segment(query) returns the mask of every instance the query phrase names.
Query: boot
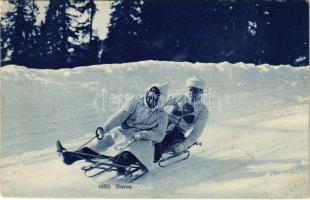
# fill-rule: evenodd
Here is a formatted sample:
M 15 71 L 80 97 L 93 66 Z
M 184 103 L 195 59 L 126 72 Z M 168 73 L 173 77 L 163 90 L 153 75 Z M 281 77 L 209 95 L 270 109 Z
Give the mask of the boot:
M 59 140 L 57 140 L 56 143 L 56 152 L 61 154 L 62 152 L 66 150 L 61 144 Z
M 83 157 L 78 155 L 79 154 L 75 154 L 72 152 L 65 152 L 63 153 L 62 154 L 63 162 L 68 165 L 70 165 L 79 160 L 85 159 Z
M 63 158 L 63 162 L 68 165 L 70 165 L 79 160 L 88 159 L 94 158 L 94 157 L 99 155 L 98 153 L 94 151 L 87 147 L 85 147 L 81 149 L 78 151 L 74 152 L 66 151 L 66 147 L 65 149 L 60 142 L 61 141 L 57 141 L 56 144 L 56 150 L 59 155 Z M 81 153 L 90 154 L 88 155 L 82 155 L 77 153 Z

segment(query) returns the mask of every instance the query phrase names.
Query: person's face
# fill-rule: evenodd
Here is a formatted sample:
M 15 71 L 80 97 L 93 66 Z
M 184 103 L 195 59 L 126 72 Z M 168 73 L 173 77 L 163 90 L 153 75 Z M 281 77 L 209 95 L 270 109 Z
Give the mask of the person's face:
M 146 102 L 149 108 L 153 109 L 157 105 L 158 101 L 160 95 L 156 93 L 156 89 L 155 88 L 151 88 L 146 97 Z
M 204 90 L 199 88 L 194 87 L 190 87 L 189 90 L 189 96 L 192 102 L 195 102 L 200 100 L 201 98 L 202 93 L 203 95 Z

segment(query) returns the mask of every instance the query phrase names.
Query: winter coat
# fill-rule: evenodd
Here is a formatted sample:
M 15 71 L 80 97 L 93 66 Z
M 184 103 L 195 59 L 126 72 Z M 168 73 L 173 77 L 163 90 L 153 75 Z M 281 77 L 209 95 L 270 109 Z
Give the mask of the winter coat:
M 153 164 L 154 158 L 154 144 L 162 141 L 165 135 L 168 123 L 168 117 L 167 113 L 163 110 L 163 106 L 167 97 L 168 85 L 166 84 L 160 85 L 156 84 L 151 86 L 146 90 L 146 95 L 152 87 L 157 87 L 160 91 L 160 96 L 157 105 L 154 109 L 150 109 L 146 104 L 145 97 L 141 98 L 136 98 L 132 99 L 118 112 L 113 116 L 104 124 L 103 128 L 110 132 L 113 139 L 117 138 L 119 134 L 121 134 L 126 137 L 127 140 L 132 138 L 136 132 L 142 131 L 146 134 L 143 138 L 134 142 L 122 151 L 129 151 L 149 170 Z M 102 140 L 99 140 L 97 145 L 93 149 L 100 153 L 104 153 L 104 148 L 106 141 Z
M 169 114 L 169 122 L 168 129 L 167 131 L 171 130 L 176 126 L 182 130 L 185 133 L 192 128 L 191 132 L 190 132 L 183 143 L 185 146 L 187 148 L 196 142 L 202 133 L 203 130 L 207 122 L 209 112 L 207 107 L 202 101 L 194 102 L 194 103 L 190 101 L 187 95 L 177 95 L 173 96 L 170 96 L 167 101 L 166 104 L 166 109 Z M 193 122 L 191 123 L 187 123 L 182 116 L 177 116 L 173 114 L 172 110 L 179 108 L 181 111 L 185 103 L 192 105 L 195 111 L 190 114 L 195 116 Z

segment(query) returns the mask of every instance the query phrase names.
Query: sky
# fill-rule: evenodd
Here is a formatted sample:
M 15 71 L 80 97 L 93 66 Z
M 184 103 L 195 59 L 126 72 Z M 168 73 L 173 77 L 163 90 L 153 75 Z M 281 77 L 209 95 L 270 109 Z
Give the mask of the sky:
M 97 7 L 97 11 L 95 16 L 94 18 L 94 22 L 93 26 L 94 30 L 98 33 L 98 36 L 102 39 L 106 38 L 108 32 L 108 28 L 107 28 L 110 18 L 111 5 L 112 1 L 108 1 L 98 0 L 99 1 L 95 1 Z M 37 24 L 40 24 L 41 21 L 45 19 L 45 13 L 48 6 L 49 2 L 48 0 L 40 0 L 35 2 L 37 3 L 39 10 L 39 12 L 37 20 Z M 0 3 L 1 15 L 5 14 L 6 12 L 10 10 L 10 5 L 9 7 L 8 1 L 1 1 Z
M 97 9 L 98 9 L 95 16 L 93 28 L 98 31 L 98 36 L 99 34 L 100 39 L 104 39 L 106 36 L 108 32 L 108 28 L 107 28 L 110 18 L 111 5 L 112 1 L 96 1 Z

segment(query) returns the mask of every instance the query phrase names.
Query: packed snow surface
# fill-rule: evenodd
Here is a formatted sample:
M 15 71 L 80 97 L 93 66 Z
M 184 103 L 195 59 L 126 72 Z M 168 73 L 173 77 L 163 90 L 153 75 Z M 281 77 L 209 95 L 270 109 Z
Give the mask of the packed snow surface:
M 44 197 L 111 197 L 186 198 L 303 198 L 309 196 L 308 121 L 308 102 L 309 66 L 297 68 L 286 66 L 255 65 L 241 63 L 231 64 L 226 62 L 214 64 L 177 62 L 142 61 L 133 63 L 80 67 L 72 69 L 48 70 L 29 69 L 24 67 L 10 65 L 1 68 L 1 188 L 3 196 Z M 108 117 L 118 109 L 128 96 L 143 95 L 146 87 L 155 82 L 170 82 L 170 94 L 186 92 L 185 80 L 194 74 L 206 80 L 208 89 L 204 99 L 210 110 L 209 121 L 199 141 L 204 144 L 200 147 L 193 147 L 189 159 L 166 168 L 160 168 L 155 165 L 149 173 L 135 182 L 129 184 L 115 178 L 113 173 L 100 176 L 95 179 L 86 178 L 80 168 L 84 163 L 80 161 L 71 166 L 65 166 L 55 152 L 55 140 L 60 139 L 69 149 L 75 149 L 93 136 L 96 127 L 101 126 Z M 132 189 L 116 189 L 117 185 L 129 185 Z M 104 184 L 110 184 L 111 189 L 98 189 Z

